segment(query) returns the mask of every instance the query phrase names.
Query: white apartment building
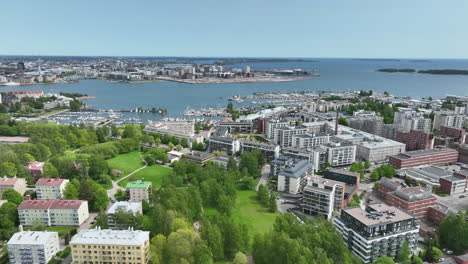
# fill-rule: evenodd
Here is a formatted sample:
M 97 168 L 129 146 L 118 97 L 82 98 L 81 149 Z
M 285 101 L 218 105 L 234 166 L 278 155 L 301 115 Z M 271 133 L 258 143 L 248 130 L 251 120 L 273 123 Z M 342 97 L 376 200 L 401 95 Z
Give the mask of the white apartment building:
M 270 121 L 266 123 L 265 133 L 266 137 L 270 139 L 273 139 L 275 135 L 275 130 L 278 128 L 283 128 L 289 126 L 289 121 Z
M 305 133 L 307 132 L 307 127 L 298 126 L 296 127 L 287 127 L 279 128 L 275 129 L 274 138 L 275 139 L 273 139 L 275 143 L 281 145 L 279 146 L 285 147 L 292 146 L 293 138 L 293 136 L 306 134 Z
M 51 200 L 62 199 L 63 197 L 63 192 L 66 186 L 69 182 L 70 181 L 66 179 L 56 178 L 40 178 L 36 183 L 36 189 L 37 199 L 40 200 L 45 200 L 49 199 Z
M 437 130 L 442 126 L 449 127 L 459 128 L 463 128 L 464 124 L 468 121 L 468 116 L 464 114 L 457 114 L 456 115 L 454 111 L 439 111 L 441 112 L 436 112 L 434 116 L 434 129 Z
M 55 254 L 60 250 L 59 238 L 57 232 L 37 231 L 23 231 L 20 226 L 20 232 L 15 233 L 10 239 L 7 244 L 8 254 L 10 264 L 47 264 Z
M 135 264 L 145 264 L 149 263 L 149 249 L 150 245 L 149 236 L 149 232 L 137 230 L 114 230 L 106 229 L 102 230 L 98 227 L 94 229 L 82 230 L 71 239 L 70 243 L 72 259 L 73 264 L 105 263 L 110 264 L 130 263 Z
M 89 218 L 88 203 L 87 201 L 79 200 L 31 200 L 29 199 L 24 201 L 19 205 L 18 210 L 19 219 L 21 225 L 30 226 L 37 222 L 39 222 L 47 226 L 79 226 Z
M 313 165 L 309 163 L 305 160 L 300 160 L 293 165 L 282 170 L 278 173 L 277 188 L 278 192 L 285 192 L 291 194 L 296 194 L 300 193 L 306 182 L 305 177 L 311 175 L 313 172 Z
M 8 189 L 13 189 L 22 195 L 26 192 L 26 180 L 23 178 L 19 178 L 15 177 L 11 178 L 5 176 L 2 178 L 0 178 L 0 199 L 2 196 L 4 191 Z
M 326 161 L 330 163 L 330 165 L 334 167 L 337 166 L 345 166 L 354 163 L 356 156 L 356 145 L 348 142 L 329 142 L 321 147 L 326 150 Z
M 149 200 L 151 191 L 152 183 L 150 182 L 145 181 L 142 179 L 137 181 L 129 182 L 126 186 L 127 194 L 129 197 L 129 201 L 132 202 L 140 202 L 144 200 L 150 201 Z
M 131 213 L 134 215 L 143 213 L 142 208 L 142 203 L 140 202 L 119 201 L 115 203 L 107 210 L 108 223 L 108 227 L 111 229 L 117 229 L 119 228 L 115 220 L 115 214 L 119 212 L 127 213 Z
M 432 124 L 432 123 L 431 119 L 422 117 L 413 117 L 409 118 L 404 118 L 397 126 L 399 130 L 403 131 L 408 132 L 412 130 L 418 130 L 426 132 L 431 132 Z
M 292 137 L 292 141 L 291 145 L 292 147 L 303 148 L 308 148 L 315 147 L 328 143 L 330 140 L 330 135 L 322 133 L 304 133 L 306 134 L 297 135 L 293 135 Z
M 304 214 L 311 215 L 327 219 L 327 220 L 331 219 L 333 211 L 336 209 L 340 209 L 344 199 L 345 189 L 345 183 L 323 178 L 324 177 L 311 176 L 306 178 L 307 183 L 303 190 L 303 197 L 301 206 Z

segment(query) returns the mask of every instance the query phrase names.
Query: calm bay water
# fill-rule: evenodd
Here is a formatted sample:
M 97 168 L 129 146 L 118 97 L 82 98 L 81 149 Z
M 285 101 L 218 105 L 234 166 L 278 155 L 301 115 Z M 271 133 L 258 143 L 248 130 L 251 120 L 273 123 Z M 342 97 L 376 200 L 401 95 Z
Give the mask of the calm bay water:
M 234 95 L 250 95 L 254 92 L 261 91 L 318 91 L 329 90 L 338 91 L 361 90 L 387 91 L 393 94 L 413 96 L 418 98 L 425 96 L 441 97 L 449 94 L 468 95 L 468 76 L 459 76 L 376 72 L 375 70 L 382 68 L 445 69 L 461 69 L 468 70 L 468 60 L 366 60 L 344 59 L 312 59 L 307 62 L 269 63 L 248 63 L 254 69 L 289 68 L 318 69 L 321 76 L 310 80 L 292 82 L 270 83 L 205 84 L 188 84 L 172 82 L 161 82 L 134 84 L 102 81 L 98 80 L 83 80 L 78 83 L 24 86 L 16 87 L 0 87 L 0 91 L 41 90 L 45 92 L 75 92 L 88 94 L 97 98 L 84 101 L 90 108 L 103 109 L 133 109 L 137 107 L 150 108 L 154 107 L 168 109 L 168 117 L 181 117 L 186 108 L 219 107 L 225 107 L 228 98 Z M 143 114 L 142 119 L 158 119 L 156 114 Z M 237 65 L 229 65 L 226 67 L 243 67 L 247 64 L 239 64 Z

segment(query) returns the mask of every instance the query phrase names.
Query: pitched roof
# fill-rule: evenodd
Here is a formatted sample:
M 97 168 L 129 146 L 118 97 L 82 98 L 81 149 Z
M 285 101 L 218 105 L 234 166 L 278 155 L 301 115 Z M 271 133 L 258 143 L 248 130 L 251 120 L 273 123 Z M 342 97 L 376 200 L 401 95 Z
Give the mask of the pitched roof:
M 81 200 L 25 200 L 19 205 L 18 210 L 32 210 L 32 209 L 36 210 L 59 209 L 79 209 L 80 207 L 83 203 L 87 203 L 87 201 Z
M 27 166 L 29 170 L 41 170 L 43 167 L 45 163 L 44 162 L 40 162 L 34 161 L 33 162 L 29 162 Z
M 36 182 L 36 186 L 59 186 L 65 181 L 69 181 L 64 179 L 58 178 L 41 178 Z
M 25 179 L 19 178 L 15 178 L 17 177 L 10 178 L 5 176 L 2 178 L 0 178 L 0 185 L 9 185 L 7 186 L 13 185 L 18 181 L 22 179 L 23 180 Z

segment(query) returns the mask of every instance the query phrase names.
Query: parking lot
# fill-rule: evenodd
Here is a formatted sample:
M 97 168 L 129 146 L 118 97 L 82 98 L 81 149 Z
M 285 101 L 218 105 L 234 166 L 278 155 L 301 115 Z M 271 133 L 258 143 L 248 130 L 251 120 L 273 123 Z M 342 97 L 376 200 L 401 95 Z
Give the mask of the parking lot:
M 456 212 L 460 211 L 464 211 L 468 210 L 468 194 L 464 193 L 465 194 L 458 194 L 450 196 L 442 197 L 438 197 L 438 202 L 447 206 L 452 210 Z M 462 197 L 464 198 L 459 198 Z

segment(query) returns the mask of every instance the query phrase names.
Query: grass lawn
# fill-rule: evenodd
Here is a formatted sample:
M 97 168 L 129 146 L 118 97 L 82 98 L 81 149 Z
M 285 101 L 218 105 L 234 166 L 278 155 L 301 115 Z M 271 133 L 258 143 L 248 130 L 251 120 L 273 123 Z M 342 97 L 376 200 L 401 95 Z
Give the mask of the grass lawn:
M 122 154 L 108 160 L 108 164 L 111 169 L 116 169 L 122 171 L 123 173 L 122 177 L 127 175 L 132 172 L 141 167 L 144 166 L 144 162 L 141 159 L 141 153 L 137 151 L 133 151 L 133 152 Z
M 140 179 L 144 178 L 145 181 L 149 181 L 152 182 L 153 186 L 156 187 L 160 187 L 162 183 L 163 176 L 172 174 L 172 169 L 158 165 L 154 165 L 149 167 L 148 167 L 140 171 L 139 171 L 128 178 L 120 182 L 119 181 L 119 186 L 123 187 L 127 186 L 125 185 L 133 179 L 131 178 L 136 178 Z
M 270 230 L 273 226 L 275 220 L 279 213 L 273 213 L 269 212 L 267 208 L 263 207 L 257 200 L 257 195 L 255 191 L 250 191 L 242 190 L 237 192 L 237 199 L 235 207 L 233 208 L 232 217 L 237 220 L 241 223 L 246 224 L 249 228 L 251 236 L 256 233 L 264 233 Z M 204 212 L 206 216 L 212 216 L 217 214 L 216 209 L 212 208 L 204 208 Z
M 70 231 L 78 228 L 79 227 L 69 226 L 54 226 L 50 227 L 46 227 L 46 231 L 57 232 L 59 233 L 59 236 L 63 237 L 64 235 Z M 30 230 L 31 227 L 26 227 L 23 229 L 27 230 Z
M 267 208 L 260 204 L 257 199 L 257 195 L 255 191 L 241 190 L 243 191 L 237 191 L 237 199 L 235 208 L 233 210 L 233 218 L 238 219 L 242 223 L 246 224 L 250 228 L 251 234 L 258 233 L 258 232 L 263 233 L 269 231 L 272 227 L 276 217 L 280 214 L 278 213 L 273 213 L 269 212 Z

